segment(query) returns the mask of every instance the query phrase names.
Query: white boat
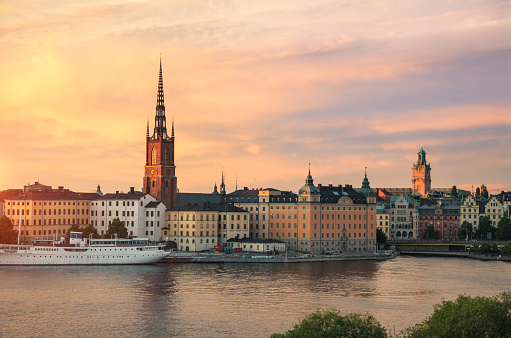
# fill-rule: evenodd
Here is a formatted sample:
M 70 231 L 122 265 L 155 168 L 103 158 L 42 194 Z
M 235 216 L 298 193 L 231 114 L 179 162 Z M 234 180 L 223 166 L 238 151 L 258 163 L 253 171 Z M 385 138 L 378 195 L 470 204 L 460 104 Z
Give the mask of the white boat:
M 90 239 L 88 245 L 82 240 L 78 246 L 53 246 L 31 245 L 12 245 L 4 244 L 0 245 L 0 265 L 111 265 L 134 264 L 154 264 L 170 254 L 170 252 L 164 250 L 164 245 L 150 245 L 148 238 L 136 238 L 132 239 Z

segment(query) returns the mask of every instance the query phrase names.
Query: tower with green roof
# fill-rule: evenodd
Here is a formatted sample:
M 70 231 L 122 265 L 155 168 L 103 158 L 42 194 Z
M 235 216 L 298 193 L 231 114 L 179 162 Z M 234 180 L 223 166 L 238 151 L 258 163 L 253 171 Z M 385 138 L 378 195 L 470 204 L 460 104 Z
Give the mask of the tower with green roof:
M 412 168 L 412 186 L 414 192 L 418 192 L 422 196 L 426 196 L 431 190 L 431 177 L 430 173 L 431 169 L 430 165 L 426 161 L 426 154 L 421 144 L 421 148 L 418 153 L 418 158 L 417 163 L 414 164 Z

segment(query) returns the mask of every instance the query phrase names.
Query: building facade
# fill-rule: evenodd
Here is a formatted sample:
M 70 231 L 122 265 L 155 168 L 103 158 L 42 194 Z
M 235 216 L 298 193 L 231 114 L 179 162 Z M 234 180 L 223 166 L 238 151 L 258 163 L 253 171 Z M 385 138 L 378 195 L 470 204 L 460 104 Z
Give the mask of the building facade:
M 19 230 L 20 242 L 27 243 L 37 240 L 48 239 L 64 236 L 69 228 L 74 224 L 84 227 L 90 224 L 90 204 L 99 196 L 93 193 L 76 193 L 62 187 L 55 189 L 49 189 L 39 190 L 29 185 L 30 189 L 24 189 L 23 193 L 16 196 L 6 198 L 4 202 L 5 206 L 5 214 L 11 221 L 15 230 Z
M 155 120 L 155 124 L 152 136 L 149 133 L 149 122 L 147 126 L 146 145 L 146 153 L 145 174 L 143 178 L 143 192 L 151 195 L 165 204 L 168 209 L 176 206 L 177 198 L 177 178 L 175 174 L 174 150 L 175 146 L 174 131 L 174 126 L 172 122 L 172 132 L 169 138 L 167 131 L 164 100 L 161 58 L 160 64 L 158 89 Z
M 290 250 L 294 250 L 306 252 L 360 252 L 376 250 L 376 196 L 374 192 L 367 197 L 353 189 L 350 185 L 340 186 L 323 186 L 319 184 L 315 187 L 310 171 L 304 183 L 298 194 L 273 189 L 237 191 L 227 196 L 227 201 L 232 203 L 250 213 L 250 234 L 252 238 L 266 238 L 275 239 L 285 242 Z
M 382 207 L 378 207 L 377 210 L 377 221 L 376 225 L 377 229 L 379 229 L 386 235 L 389 240 L 390 238 L 390 230 L 389 223 L 390 217 L 390 210 Z
M 419 234 L 421 237 L 426 228 L 431 225 L 434 226 L 435 231 L 438 231 L 441 239 L 448 240 L 453 240 L 458 238 L 458 232 L 461 224 L 460 221 L 460 205 L 457 199 L 447 199 L 443 200 L 439 200 L 434 204 L 426 204 L 420 207 L 419 208 Z
M 426 153 L 422 147 L 418 153 L 418 158 L 417 163 L 414 164 L 412 168 L 412 184 L 414 192 L 418 192 L 422 196 L 426 196 L 431 190 L 431 175 L 430 173 L 431 169 L 430 165 L 426 161 Z
M 210 205 L 206 206 L 188 205 L 174 208 L 166 211 L 166 225 L 162 232 L 163 239 L 167 241 L 174 241 L 177 245 L 177 249 L 181 251 L 200 251 L 209 250 L 217 246 L 225 246 L 228 240 L 232 238 L 249 238 L 249 212 L 230 204 L 221 204 L 219 205 Z
M 166 208 L 164 204 L 156 200 L 153 196 L 137 191 L 132 187 L 128 193 L 121 193 L 119 192 L 107 194 L 98 197 L 95 201 L 91 202 L 90 210 L 91 214 L 90 218 L 92 223 L 100 235 L 105 235 L 112 221 L 117 217 L 124 224 L 128 231 L 128 236 L 133 237 L 141 237 L 148 238 L 152 241 L 157 241 L 161 240 L 161 230 L 165 225 L 165 212 Z
M 389 229 L 390 239 L 412 239 L 416 237 L 414 233 L 414 219 L 417 218 L 413 215 L 417 213 L 415 200 L 409 196 L 404 195 L 402 196 L 393 196 L 391 199 L 389 211 L 390 215 L 389 224 Z

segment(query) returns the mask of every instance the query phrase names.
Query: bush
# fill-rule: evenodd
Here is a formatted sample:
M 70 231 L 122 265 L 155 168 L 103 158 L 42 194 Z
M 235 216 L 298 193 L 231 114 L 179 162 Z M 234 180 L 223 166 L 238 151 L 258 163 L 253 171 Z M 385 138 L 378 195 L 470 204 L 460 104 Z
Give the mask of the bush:
M 292 329 L 283 334 L 274 334 L 270 337 L 275 338 L 285 337 L 290 338 L 310 338 L 351 337 L 357 337 L 361 338 L 366 337 L 387 337 L 386 331 L 374 317 L 368 314 L 360 314 L 354 313 L 343 316 L 339 314 L 339 312 L 334 310 L 326 311 L 317 310 L 317 311 L 307 316 L 298 324 Z
M 405 330 L 402 333 L 404 337 L 412 337 L 416 338 L 429 337 L 511 337 L 511 293 L 505 292 L 493 297 L 478 297 L 472 298 L 469 296 L 461 295 L 454 301 L 444 301 L 440 304 L 435 305 L 433 314 L 423 322 Z

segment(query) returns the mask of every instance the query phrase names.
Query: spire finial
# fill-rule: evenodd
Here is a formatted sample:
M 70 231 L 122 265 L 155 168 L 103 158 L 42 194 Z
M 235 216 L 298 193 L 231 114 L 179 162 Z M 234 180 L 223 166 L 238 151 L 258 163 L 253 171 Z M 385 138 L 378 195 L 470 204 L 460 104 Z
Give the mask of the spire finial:
M 172 118 L 172 132 L 171 137 L 174 137 L 174 115 Z
M 158 138 L 167 139 L 168 137 L 167 133 L 165 112 L 164 97 L 163 86 L 162 65 L 161 54 L 160 54 L 159 77 L 158 85 L 157 100 L 155 121 L 154 134 L 153 138 Z
M 147 130 L 146 137 L 149 138 L 149 115 L 147 118 Z

